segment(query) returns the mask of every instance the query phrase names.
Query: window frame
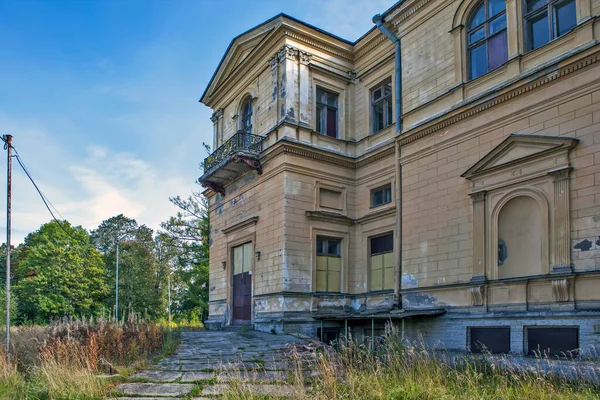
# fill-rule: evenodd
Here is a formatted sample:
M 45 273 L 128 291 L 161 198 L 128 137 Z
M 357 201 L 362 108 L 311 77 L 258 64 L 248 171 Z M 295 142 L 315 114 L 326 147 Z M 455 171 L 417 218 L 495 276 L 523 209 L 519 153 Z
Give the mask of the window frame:
M 375 208 L 380 207 L 384 205 L 392 203 L 393 199 L 392 191 L 392 187 L 391 183 L 387 183 L 387 184 L 382 185 L 370 190 L 370 208 Z M 389 188 L 390 194 L 390 199 L 389 201 L 385 201 L 379 204 L 375 204 L 374 201 L 375 193 L 382 191 Z
M 394 255 L 395 248 L 394 237 L 394 231 L 388 231 L 368 237 L 368 284 L 369 292 L 381 292 L 394 290 L 394 286 L 395 282 L 391 283 L 392 288 L 385 288 L 385 266 L 382 266 L 381 272 L 382 276 L 381 283 L 382 281 L 382 287 L 376 289 L 372 288 L 373 282 L 371 278 L 372 272 L 372 257 L 377 255 L 390 254 Z M 391 251 L 386 251 L 377 253 L 373 253 L 372 244 L 372 240 L 383 237 L 385 236 L 391 236 L 392 247 Z M 394 264 L 393 269 L 395 273 L 395 262 Z
M 529 12 L 527 10 L 528 0 L 522 0 L 523 14 L 523 24 L 524 30 L 525 48 L 527 52 L 533 51 L 565 35 L 577 26 L 577 0 L 547 0 L 546 3 Z M 544 12 L 547 14 L 548 23 L 549 41 L 535 48 L 533 47 L 532 36 L 530 32 L 530 23 L 528 22 Z M 558 34 L 558 18 L 556 14 L 557 7 L 571 2 L 574 4 L 576 13 L 575 14 L 575 25 L 561 35 Z
M 489 0 L 480 0 L 468 13 L 468 18 L 466 19 L 465 30 L 466 33 L 465 38 L 466 51 L 467 69 L 467 75 L 468 81 L 474 80 L 500 67 L 508 61 L 508 19 L 506 6 L 501 12 L 492 16 L 488 16 L 489 12 Z M 503 33 L 506 32 L 507 41 L 506 46 L 507 59 L 502 63 L 493 69 L 489 69 L 489 43 L 491 39 Z M 471 56 L 472 50 L 485 44 L 486 46 L 486 72 L 481 74 L 476 77 L 472 77 L 472 58 Z M 484 14 L 484 21 L 478 25 L 470 29 L 469 26 L 476 13 L 474 12 L 483 4 Z M 490 24 L 494 21 L 502 18 L 503 15 L 505 17 L 506 23 L 504 28 L 490 35 Z M 473 43 L 470 43 L 469 39 L 470 35 L 483 27 L 485 36 Z M 526 2 L 528 0 L 522 0 Z
M 339 138 L 339 117 L 340 113 L 339 108 L 339 99 L 340 95 L 336 92 L 321 86 L 316 86 L 316 99 L 315 130 L 320 134 L 324 136 L 335 138 Z M 335 136 L 329 135 L 327 131 L 328 122 L 327 118 L 328 114 L 326 111 L 325 116 L 325 132 L 322 132 L 319 128 L 320 123 L 320 119 L 318 118 L 319 108 L 322 108 L 326 110 L 330 109 L 335 111 Z M 336 97 L 336 105 L 335 107 L 328 104 L 320 102 L 320 98 L 319 93 L 320 91 Z
M 371 121 L 371 134 L 375 134 L 385 129 L 394 124 L 393 97 L 393 89 L 391 77 L 388 77 L 370 89 L 369 93 Z M 376 106 L 381 103 L 383 105 L 384 117 L 384 126 L 378 129 L 375 126 L 376 120 L 374 111 Z M 375 100 L 374 97 L 375 92 L 380 88 L 384 94 L 384 89 L 388 84 L 390 87 L 390 93 Z
M 326 279 L 325 286 L 325 291 L 314 290 L 318 293 L 342 293 L 342 267 L 343 269 L 342 260 L 342 239 L 334 237 L 320 235 L 316 235 L 316 247 L 315 251 L 316 257 L 339 258 L 340 260 L 340 267 L 339 276 L 340 274 L 339 291 L 334 291 L 329 289 L 329 261 L 327 265 L 325 272 Z M 329 241 L 333 241 L 337 242 L 337 254 L 329 253 Z M 323 241 L 327 244 L 324 247 L 327 249 L 326 253 L 321 252 L 321 249 L 319 245 L 319 241 Z M 318 287 L 318 283 L 315 281 L 315 289 Z
M 246 96 L 241 104 L 239 130 L 245 133 L 252 134 L 253 128 L 253 107 L 252 100 L 253 100 L 251 96 Z M 249 109 L 249 113 L 245 114 L 247 104 Z M 248 120 L 249 124 L 245 125 Z

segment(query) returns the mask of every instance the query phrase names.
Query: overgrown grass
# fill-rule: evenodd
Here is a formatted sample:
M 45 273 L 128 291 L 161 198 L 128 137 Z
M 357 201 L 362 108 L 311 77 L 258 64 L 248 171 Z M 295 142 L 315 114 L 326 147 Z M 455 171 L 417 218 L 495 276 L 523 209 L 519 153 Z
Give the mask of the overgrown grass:
M 547 371 L 560 362 L 547 359 L 538 359 L 536 368 L 532 368 L 530 363 L 526 366 L 510 356 L 498 357 L 488 355 L 476 358 L 428 349 L 421 343 L 409 343 L 400 339 L 398 332 L 389 329 L 384 340 L 372 352 L 369 339 L 359 343 L 351 338 L 347 341 L 342 340 L 335 347 L 319 346 L 307 353 L 291 353 L 294 363 L 292 384 L 296 393 L 295 398 L 312 399 L 493 399 L 600 399 L 600 388 L 585 379 L 584 365 L 569 365 L 569 376 L 574 379 L 565 379 Z M 224 399 L 261 399 L 266 397 L 250 393 L 241 383 L 235 385 L 224 395 Z
M 142 319 L 132 314 L 127 321 L 116 322 L 102 318 L 81 320 L 67 319 L 53 323 L 47 326 L 30 326 L 11 329 L 12 359 L 8 359 L 5 348 L 0 347 L 0 399 L 103 399 L 107 389 L 120 378 L 109 379 L 106 377 L 122 372 L 127 373 L 131 371 L 127 366 L 144 364 L 152 356 L 169 354 L 177 347 L 179 340 L 179 332 Z

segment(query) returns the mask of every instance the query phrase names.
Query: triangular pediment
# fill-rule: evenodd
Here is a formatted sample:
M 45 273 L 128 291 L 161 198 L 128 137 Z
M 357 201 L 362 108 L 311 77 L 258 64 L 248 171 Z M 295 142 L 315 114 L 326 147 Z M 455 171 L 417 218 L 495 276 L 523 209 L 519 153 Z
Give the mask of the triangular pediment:
M 565 137 L 512 134 L 506 139 L 460 176 L 468 179 L 474 176 L 490 171 L 520 163 L 543 154 L 565 148 L 570 149 L 578 143 L 578 139 Z

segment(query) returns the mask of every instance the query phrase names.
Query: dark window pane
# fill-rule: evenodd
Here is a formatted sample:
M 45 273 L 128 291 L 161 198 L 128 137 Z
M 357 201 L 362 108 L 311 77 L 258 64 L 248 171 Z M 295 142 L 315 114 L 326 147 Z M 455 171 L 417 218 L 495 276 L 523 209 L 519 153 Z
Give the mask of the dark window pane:
M 489 48 L 488 63 L 488 70 L 493 70 L 507 61 L 507 34 L 506 30 L 495 35 L 489 39 L 488 44 Z
M 379 89 L 374 90 L 373 95 L 373 100 L 375 101 L 379 100 L 382 96 L 382 93 L 381 88 L 377 88 Z
M 528 13 L 537 9 L 547 4 L 548 0 L 530 0 L 528 1 L 527 2 L 527 13 Z
M 384 91 L 384 96 L 390 95 L 392 93 L 392 89 L 391 82 L 389 82 L 385 84 L 383 89 Z
M 327 104 L 333 107 L 337 107 L 337 100 L 338 96 L 332 93 L 328 93 L 327 100 Z
M 478 26 L 483 23 L 486 19 L 485 17 L 485 13 L 484 4 L 482 3 L 481 5 L 477 7 L 472 16 L 470 22 L 468 26 L 469 31 L 470 30 Z
M 392 120 L 393 116 L 392 107 L 392 102 L 390 97 L 389 99 L 385 101 L 386 106 L 387 110 L 386 117 L 387 115 L 386 122 L 386 126 L 387 126 L 391 125 L 393 121 Z
M 372 205 L 375 206 L 381 205 L 383 202 L 383 192 L 381 191 L 374 191 L 372 197 Z
M 372 192 L 372 206 L 378 206 L 387 203 L 391 202 L 391 186 L 386 186 L 386 187 L 379 189 L 376 190 Z
M 548 22 L 548 18 L 547 11 L 545 11 L 528 20 L 528 32 L 530 40 L 530 44 L 531 50 L 535 49 L 549 42 L 550 38 L 550 34 Z
M 384 202 L 387 203 L 391 202 L 391 186 L 384 189 Z
M 489 32 L 490 36 L 506 28 L 506 14 L 503 14 L 503 15 L 489 22 Z
M 327 93 L 324 91 L 320 89 L 317 89 L 317 102 L 324 104 L 328 103 L 327 102 Z
M 383 105 L 381 102 L 373 105 L 373 132 L 376 132 L 382 129 L 383 129 L 384 118 L 384 114 Z
M 484 38 L 485 38 L 485 28 L 483 27 L 469 34 L 469 44 L 472 44 Z
M 324 107 L 322 106 L 317 106 L 317 115 L 316 128 L 317 132 L 322 133 L 326 133 L 324 132 L 325 126 L 325 118 Z
M 470 50 L 470 78 L 474 79 L 486 73 L 487 71 L 487 59 L 486 61 L 487 53 L 487 43 L 483 43 L 483 44 Z
M 575 1 L 569 1 L 556 6 L 555 10 L 557 23 L 557 31 L 558 37 L 566 33 L 573 28 L 576 24 L 576 10 Z
M 337 110 L 328 107 L 327 112 L 327 133 L 326 131 L 327 136 L 333 137 L 337 137 Z
M 389 252 L 393 252 L 393 234 L 390 233 L 386 235 L 374 238 L 371 239 L 371 255 Z
M 318 237 L 317 240 L 317 253 L 320 254 L 325 254 L 326 252 L 324 246 L 324 240 Z
M 330 255 L 340 256 L 340 242 L 337 240 L 335 240 L 330 239 L 326 242 L 328 242 L 328 250 L 327 254 Z
M 498 14 L 506 9 L 506 5 L 505 0 L 489 0 L 488 3 L 488 18 L 490 18 Z

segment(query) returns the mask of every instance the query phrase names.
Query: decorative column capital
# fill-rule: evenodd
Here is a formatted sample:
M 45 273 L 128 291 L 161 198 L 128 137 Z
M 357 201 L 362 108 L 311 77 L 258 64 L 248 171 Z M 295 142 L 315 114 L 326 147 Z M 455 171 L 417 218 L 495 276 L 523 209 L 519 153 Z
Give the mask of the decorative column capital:
M 484 191 L 478 191 L 480 192 L 471 193 L 470 196 L 473 202 L 473 203 L 485 201 L 486 193 L 488 192 Z
M 288 45 L 284 45 L 277 53 L 277 57 L 279 62 L 283 62 L 287 59 L 295 61 L 298 57 L 299 53 L 299 50 L 295 48 Z
M 306 52 L 302 51 L 298 51 L 298 55 L 300 64 L 304 65 L 308 65 L 310 62 L 312 58 L 312 55 Z
M 570 171 L 573 169 L 570 167 L 566 167 L 560 169 L 549 171 L 548 174 L 552 176 L 555 183 L 556 182 L 557 182 L 569 179 Z
M 216 123 L 223 115 L 223 109 L 218 109 L 217 111 L 216 109 L 210 118 L 213 123 Z
M 357 74 L 356 72 L 351 70 L 352 71 L 348 71 L 348 76 L 353 84 L 354 84 L 358 83 Z
M 277 67 L 279 63 L 279 60 L 277 54 L 270 59 L 269 60 L 269 64 L 271 68 L 272 69 L 278 68 Z

